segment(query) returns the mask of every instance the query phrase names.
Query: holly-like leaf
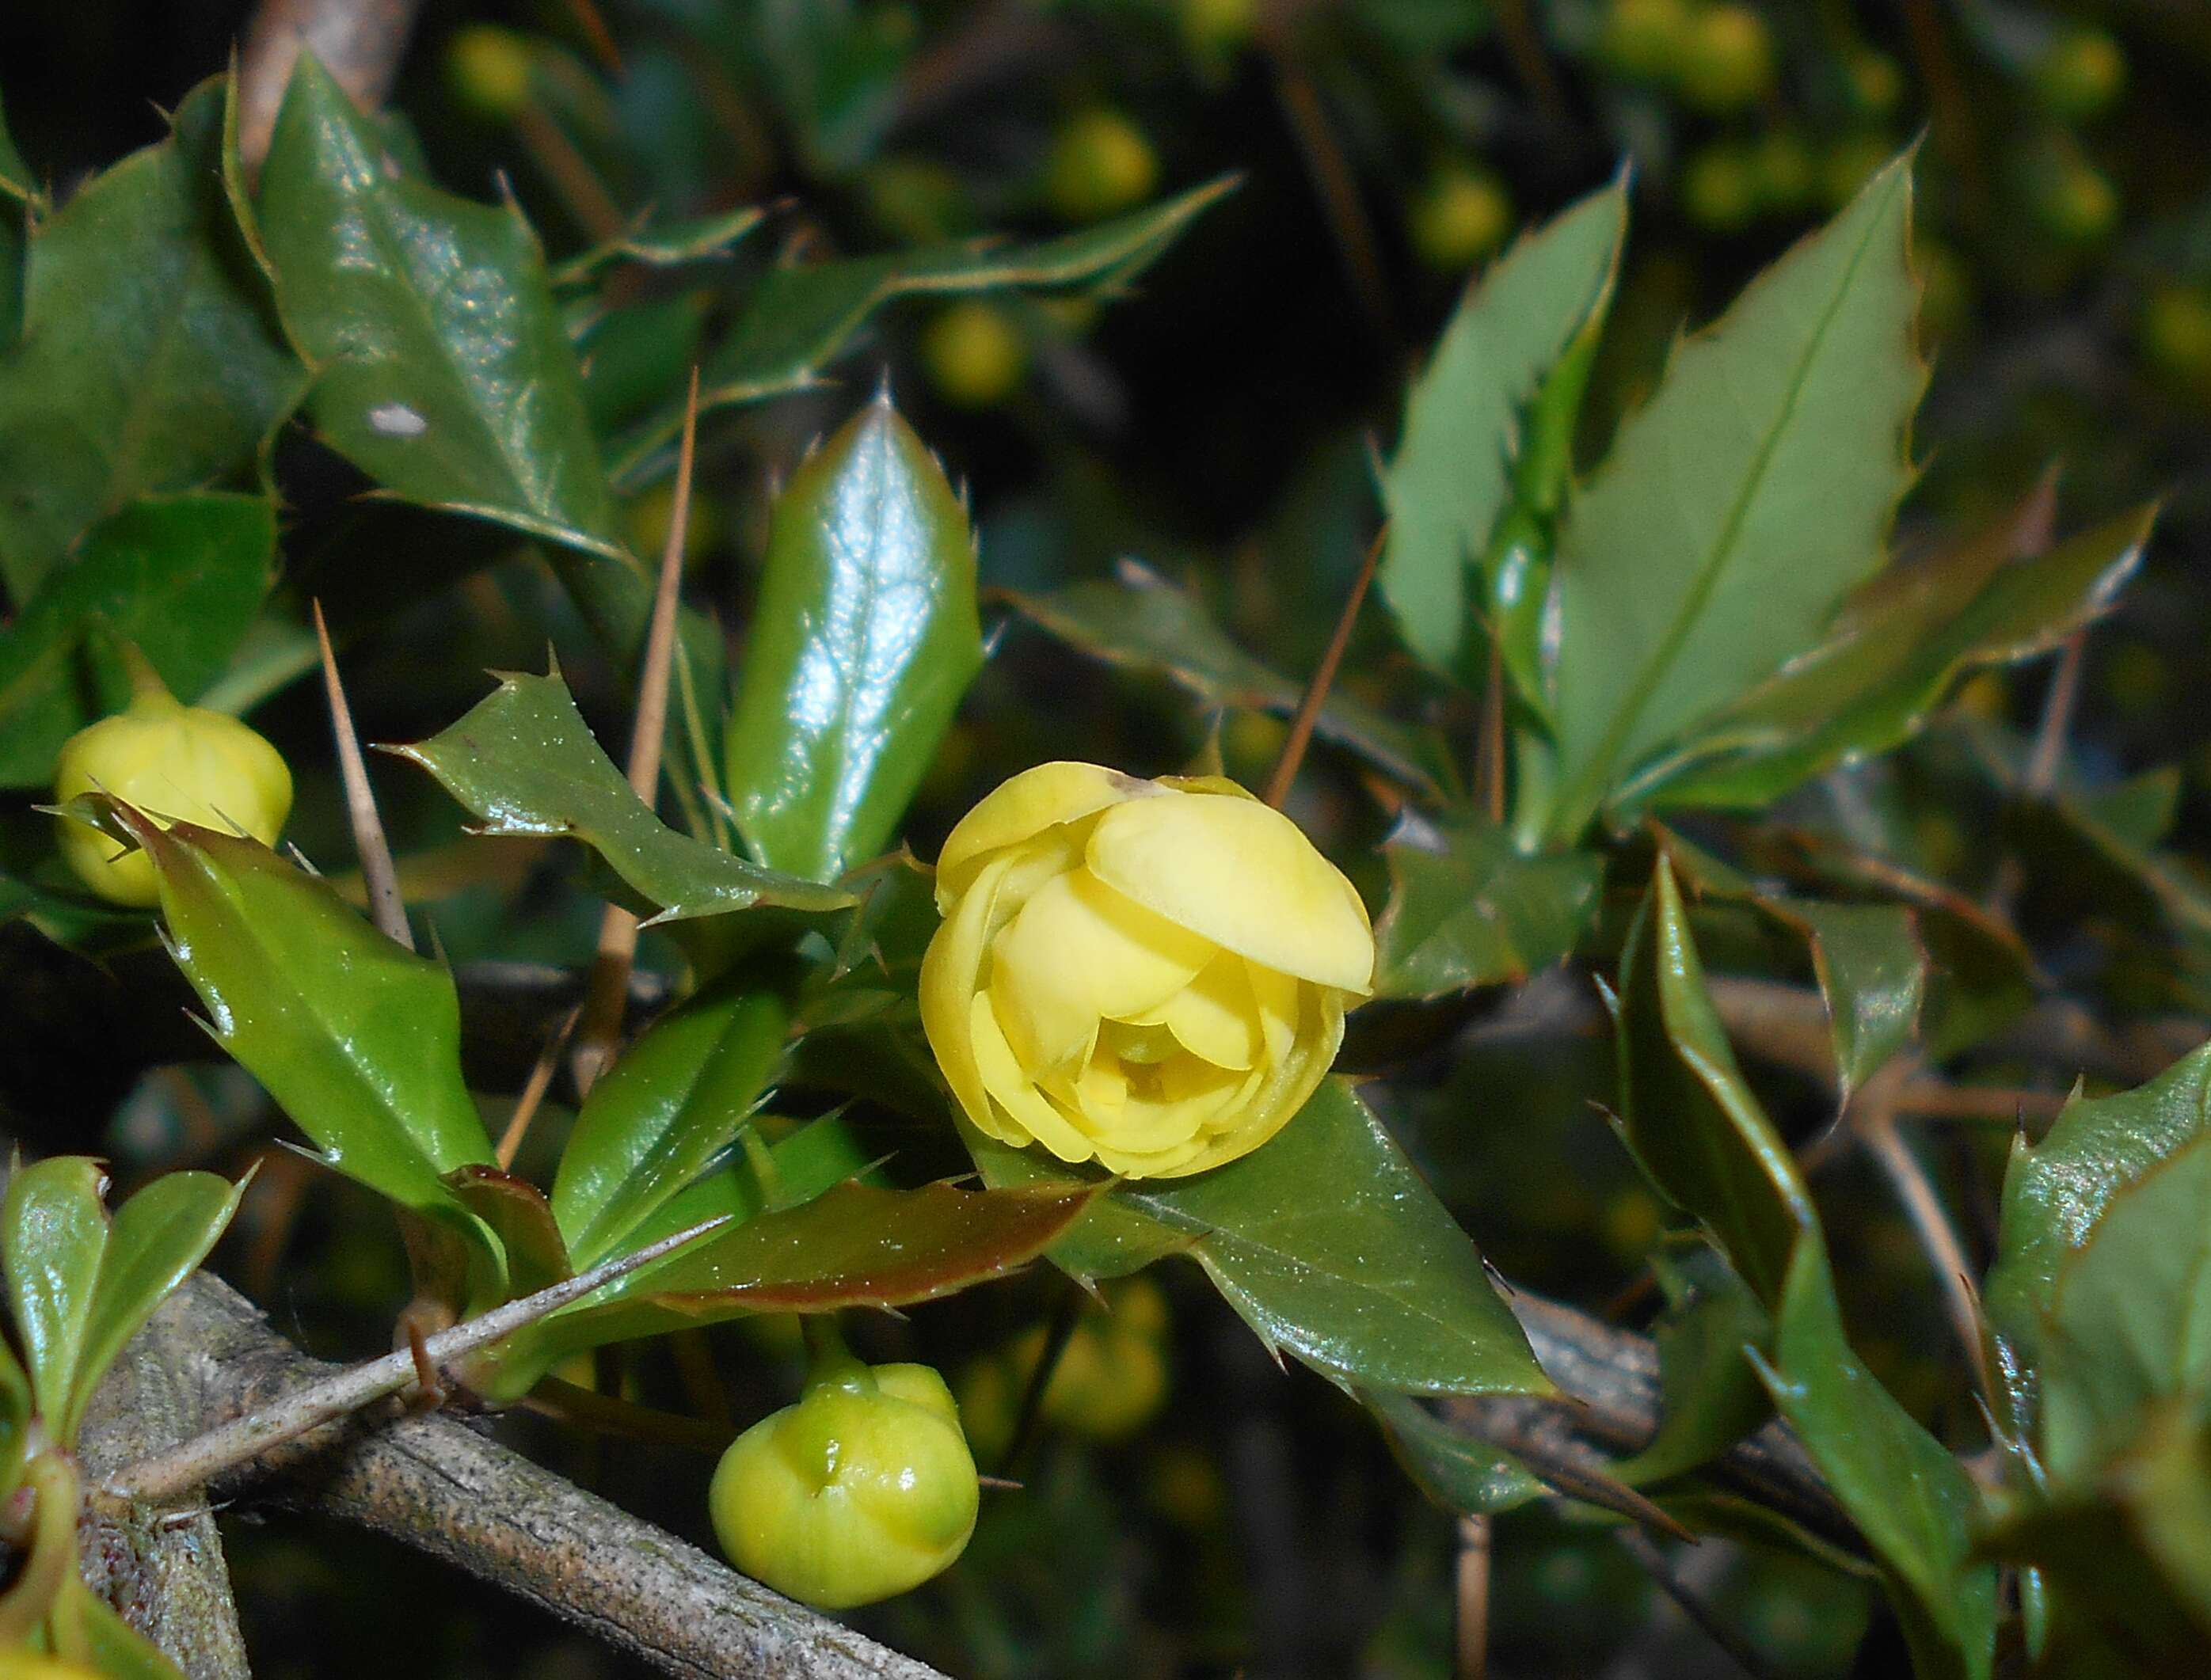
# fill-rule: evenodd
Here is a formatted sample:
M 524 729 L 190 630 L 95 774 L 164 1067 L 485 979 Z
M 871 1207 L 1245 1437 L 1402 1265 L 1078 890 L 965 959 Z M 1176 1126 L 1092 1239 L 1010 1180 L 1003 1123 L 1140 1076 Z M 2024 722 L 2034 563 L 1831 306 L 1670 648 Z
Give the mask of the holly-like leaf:
M 1659 1432 L 1642 1452 L 1613 1467 L 1620 1479 L 1639 1486 L 1693 1471 L 1756 1429 L 1772 1414 L 1771 1401 L 1746 1351 L 1771 1346 L 1771 1316 L 1745 1284 L 1717 1255 L 1702 1248 L 1678 1263 L 1662 1263 L 1657 1269 L 1669 1303 L 1652 1332 L 1659 1353 L 1662 1399 Z
M 534 535 L 626 561 L 614 529 L 611 499 L 584 406 L 579 376 L 536 239 L 516 207 L 477 205 L 411 177 L 391 155 L 379 126 L 361 113 L 310 52 L 302 54 L 280 110 L 261 178 L 257 215 L 283 320 L 316 374 L 309 408 L 318 430 L 336 448 L 391 492 L 408 499 L 495 520 Z
M 492 1278 L 500 1265 L 498 1247 L 444 1180 L 451 1171 L 492 1160 L 492 1149 L 461 1071 L 458 1001 L 450 971 L 385 937 L 348 906 L 329 885 L 253 841 L 182 823 L 164 830 L 131 807 L 95 795 L 72 801 L 71 813 L 99 817 L 146 851 L 156 872 L 170 949 L 206 1006 L 210 1032 L 320 1147 L 328 1164 L 457 1232 Z
M 113 1361 L 163 1301 L 203 1260 L 229 1223 L 243 1189 L 212 1174 L 193 1171 L 167 1174 L 143 1187 L 111 1218 L 103 1203 L 107 1177 L 99 1163 L 82 1157 L 58 1157 L 20 1168 L 10 1179 L 0 1231 L 14 1318 L 23 1338 L 39 1411 L 54 1442 L 71 1447 L 93 1393 Z
M 566 1247 L 544 1195 L 535 1184 L 493 1166 L 476 1164 L 458 1168 L 445 1177 L 462 1205 L 483 1222 L 500 1241 L 506 1262 L 506 1294 L 518 1299 L 572 1277 L 573 1271 Z
M 1111 289 L 1124 285 L 1167 249 L 1197 215 L 1234 188 L 1233 178 L 1226 178 L 1088 229 L 1023 246 L 970 239 L 870 257 L 815 264 L 785 263 L 770 270 L 746 300 L 735 328 L 708 357 L 701 373 L 700 410 L 754 402 L 814 385 L 875 312 L 901 296 L 961 295 L 1009 289 Z M 615 474 L 633 484 L 681 429 L 681 408 L 672 408 L 634 430 L 616 450 Z
M 2041 1384 L 2043 1464 L 2061 1482 L 2084 1472 L 2098 1455 L 2123 1447 L 2151 1405 L 2164 1400 L 2211 1398 L 2211 1135 L 2200 1135 L 2114 1193 L 2081 1248 L 2061 1262 L 2049 1309 Z
M 554 285 L 565 287 L 588 282 L 607 269 L 626 261 L 651 268 L 672 268 L 724 257 L 764 221 L 766 213 L 757 206 L 744 206 L 706 215 L 657 222 L 646 221 L 560 263 L 550 274 Z
M 245 251 L 221 185 L 224 89 L 214 80 L 193 89 L 176 112 L 170 136 L 97 176 L 38 228 L 29 242 L 21 335 L 0 357 L 0 578 L 18 606 L 28 601 L 87 528 L 141 498 L 205 486 L 241 466 L 300 399 L 306 376 L 276 329 L 264 282 Z
M 209 493 L 142 499 L 92 528 L 70 565 L 52 573 L 0 634 L 0 786 L 48 786 L 63 742 L 98 716 L 82 668 L 88 661 L 111 710 L 127 704 L 130 686 L 116 656 L 116 643 L 130 643 L 152 663 L 173 693 L 191 702 L 219 676 L 254 621 L 270 584 L 276 543 L 274 510 L 265 498 Z
M 1845 759 L 1886 752 L 1912 736 L 1966 674 L 2046 654 L 2109 610 L 2140 564 L 2155 512 L 2147 508 L 2118 517 L 2039 553 L 2016 558 L 2000 529 L 1915 566 L 1893 566 L 1876 576 L 1839 612 L 1826 638 L 1726 708 L 1622 795 L 1623 804 L 1644 799 L 1661 807 L 1759 808 Z
M 1545 1484 L 1507 1453 L 1446 1423 L 1413 1396 L 1378 1390 L 1363 1390 L 1359 1397 L 1382 1428 L 1393 1455 L 1420 1492 L 1445 1509 L 1460 1514 L 1496 1514 L 1516 1508 L 1545 1496 Z
M 1572 839 L 1640 763 L 1815 643 L 1838 602 L 1879 565 L 1893 510 L 1910 480 L 1905 435 L 1926 377 L 1911 342 L 1917 290 L 1906 259 L 1911 189 L 1908 155 L 1875 174 L 1840 215 L 1758 278 L 1720 322 L 1679 345 L 1656 396 L 1625 422 L 1610 458 L 1569 510 L 1557 555 L 1557 712 L 1561 793 L 1552 831 Z
M 1845 1335 L 1824 1247 L 1814 1230 L 1800 1243 L 1774 1308 L 1775 1334 L 1771 1363 L 1760 1362 L 1772 1398 L 1866 1538 L 1887 1581 L 1920 1680 L 1985 1680 L 1991 1670 L 1997 1609 L 1996 1572 L 1991 1564 L 1973 1561 L 1972 1534 L 1983 1514 L 1978 1492 L 1958 1459 L 1908 1413 L 1859 1361 Z
M 898 1307 L 931 1299 L 1006 1275 L 1034 1260 L 1072 1225 L 1097 1192 L 1093 1185 L 1063 1185 L 969 1192 L 942 1183 L 906 1191 L 845 1181 L 803 1205 L 762 1213 L 686 1247 L 667 1260 L 631 1273 L 583 1302 L 545 1320 L 529 1345 L 533 1357 L 553 1358 L 582 1349 L 761 1312 L 825 1312 L 855 1307 Z
M 1250 1155 L 1187 1179 L 1120 1185 L 1094 1207 L 1053 1259 L 1083 1279 L 1124 1274 L 1171 1254 L 1188 1254 L 1269 1348 L 1287 1351 L 1325 1374 L 1354 1385 L 1406 1393 L 1549 1393 L 1520 1327 L 1489 1280 L 1478 1250 L 1348 1082 L 1331 1078 L 1276 1137 Z M 988 1183 L 1080 1182 L 1056 1160 L 998 1145 L 963 1127 L 963 1135 Z
M 809 913 L 832 911 L 855 902 L 851 893 L 760 867 L 667 826 L 636 794 L 590 732 L 560 675 L 499 674 L 499 688 L 451 726 L 427 741 L 385 748 L 425 767 L 493 836 L 571 836 L 593 849 L 627 887 L 655 910 L 657 922 L 675 922 L 769 905 Z
M 2134 1091 L 2069 1104 L 2040 1144 L 2014 1141 L 2003 1188 L 1997 1258 L 1985 1281 L 1983 1300 L 1991 1324 L 2023 1366 L 2039 1366 L 2044 1316 L 2051 1305 L 2060 1268 L 2069 1254 L 2082 1247 L 2116 1194 L 2195 1139 L 2211 1133 L 2211 1045 L 2205 1046 Z
M 1796 1163 L 1744 1079 L 1711 1004 L 1669 856 L 1660 852 L 1652 883 L 1622 954 L 1617 1018 L 1621 1135 L 1657 1188 L 1699 1218 L 1762 1302 L 1775 1303 L 1799 1238 L 1817 1230 L 1816 1215 Z
M 1474 625 L 1468 578 L 1485 558 L 1493 529 L 1511 499 L 1511 468 L 1522 447 L 1523 414 L 1544 375 L 1603 307 L 1612 288 L 1626 227 L 1626 183 L 1622 180 L 1584 199 L 1543 227 L 1523 237 L 1463 299 L 1408 395 L 1402 436 L 1382 485 L 1390 527 L 1376 582 L 1408 648 L 1439 671 L 1458 673 Z M 1487 612 L 1491 579 L 1476 594 Z
M 1523 979 L 1568 955 L 1598 908 L 1603 861 L 1593 853 L 1580 850 L 1528 855 L 1518 851 L 1504 831 L 1488 825 L 1466 824 L 1441 831 L 1439 850 L 1402 837 L 1384 847 L 1392 881 L 1390 901 L 1377 925 L 1378 958 L 1374 983 L 1377 996 L 1430 998 L 1482 985 Z
M 732 983 L 695 998 L 655 1022 L 591 1090 L 564 1150 L 552 1197 L 553 1212 L 578 1264 L 587 1268 L 615 1251 L 653 1212 L 698 1177 L 744 1125 L 783 1055 L 790 1013 L 775 992 Z
M 974 543 L 963 508 L 936 462 L 884 396 L 869 404 L 800 466 L 774 506 L 763 579 L 727 740 L 727 787 L 739 830 L 760 862 L 807 879 L 827 881 L 881 850 L 893 833 L 983 656 L 976 597 Z
M 1260 710 L 1287 716 L 1297 710 L 1302 687 L 1272 670 L 1232 643 L 1196 596 L 1132 560 L 1122 561 L 1115 581 L 1085 581 L 1047 596 L 1014 595 L 1014 604 L 1023 614 L 1062 639 L 1115 665 L 1171 680 L 1209 707 Z M 1438 786 L 1431 765 L 1440 752 L 1420 733 L 1391 721 L 1338 691 L 1326 699 L 1317 719 L 1317 733 L 1364 758 L 1397 780 L 1429 792 Z

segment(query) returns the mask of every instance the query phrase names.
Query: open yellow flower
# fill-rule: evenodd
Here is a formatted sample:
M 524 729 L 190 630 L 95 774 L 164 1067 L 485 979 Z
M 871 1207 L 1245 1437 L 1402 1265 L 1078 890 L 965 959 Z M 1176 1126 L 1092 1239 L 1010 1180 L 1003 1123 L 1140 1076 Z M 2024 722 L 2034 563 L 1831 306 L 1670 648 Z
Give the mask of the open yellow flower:
M 1346 1000 L 1369 993 L 1375 952 L 1369 917 L 1352 885 L 1288 819 L 1222 777 L 1139 778 L 1092 764 L 1060 761 L 1021 772 L 986 797 L 954 829 L 939 857 L 936 897 L 944 919 L 924 959 L 919 994 L 924 1030 L 954 1097 L 976 1127 L 1015 1146 L 1037 1142 L 1068 1163 L 1091 1160 L 1128 1177 L 1186 1175 L 1237 1158 L 1267 1141 L 1304 1103 L 1329 1070 L 1341 1042 Z

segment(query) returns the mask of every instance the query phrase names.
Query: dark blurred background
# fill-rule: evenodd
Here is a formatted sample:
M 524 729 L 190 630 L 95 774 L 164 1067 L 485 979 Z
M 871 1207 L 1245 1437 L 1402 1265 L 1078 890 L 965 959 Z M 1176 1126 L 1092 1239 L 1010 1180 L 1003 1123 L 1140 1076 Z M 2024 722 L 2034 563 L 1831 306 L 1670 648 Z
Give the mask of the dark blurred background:
M 853 255 L 991 230 L 1048 233 L 1233 171 L 1242 183 L 1118 300 L 908 301 L 886 311 L 835 385 L 714 426 L 702 459 L 692 595 L 740 625 L 778 477 L 881 378 L 973 496 L 986 583 L 1035 590 L 1099 574 L 1125 554 L 1196 586 L 1237 641 L 1296 680 L 1311 668 L 1378 516 L 1370 460 L 1392 441 L 1406 383 L 1469 276 L 1512 233 L 1631 167 L 1635 211 L 1629 258 L 1584 432 L 1584 464 L 1662 369 L 1666 351 L 1901 145 L 1921 143 L 1918 246 L 1934 380 L 1914 444 L 1926 473 L 1899 529 L 1907 552 L 1992 517 L 2056 464 L 2065 529 L 2156 496 L 2167 506 L 2143 577 L 2090 647 L 2074 740 L 2091 777 L 2177 771 L 2179 848 L 2201 854 L 2211 783 L 2208 487 L 2211 482 L 2211 8 L 2164 0 L 1808 0 L 1756 8 L 1705 0 L 1093 0 L 1087 3 L 800 0 L 450 0 L 427 8 L 393 97 L 444 185 L 482 199 L 511 188 L 556 257 L 584 248 L 615 212 L 778 205 L 739 263 L 792 247 Z M 1306 1373 L 1281 1374 L 1198 1279 L 1169 1269 L 1168 1401 L 1122 1440 L 1051 1429 L 951 1575 L 863 1623 L 960 1675 L 1447 1674 L 1453 1525 L 1415 1496 L 1351 1404 Z M 1594 1038 L 1536 1051 L 1475 1040 L 1401 1068 L 1383 1107 L 1506 1276 L 1589 1306 L 1633 1301 L 1660 1213 L 1588 1103 L 1611 1089 L 1608 1049 Z M 611 1676 L 620 1662 L 419 1559 L 330 1527 L 240 1518 L 227 1530 L 262 1673 Z M 18 145 L 57 193 L 163 133 L 161 110 L 227 62 L 251 7 L 206 0 L 13 0 L 0 8 L 0 92 Z M 1232 773 L 1263 776 L 1281 727 L 1257 712 L 1211 720 L 1161 684 L 1108 671 L 1015 625 L 925 787 L 912 831 L 921 855 L 984 787 L 1038 758 L 1080 755 L 1159 772 L 1196 757 L 1215 726 Z M 625 704 L 530 553 L 506 551 L 460 587 L 360 618 L 346 660 L 363 729 L 385 740 L 433 732 L 478 697 L 484 666 L 538 664 L 548 634 L 597 717 Z M 1734 1671 L 1592 1526 L 1535 1509 L 1499 1523 L 1493 1672 L 1687 1677 Z M 221 1262 L 306 1347 L 335 1357 L 375 1346 L 405 1285 L 383 1212 L 355 1189 L 273 1155 Z M 594 924 L 571 859 L 458 848 L 457 815 L 420 782 L 379 771 L 391 824 L 454 958 L 578 962 Z M 1933 737 L 1857 786 L 1863 833 L 1916 868 L 1970 883 L 1990 867 L 1982 756 L 2013 750 L 2041 704 L 2044 672 L 1978 679 Z M 18 1045 L 8 1079 L 19 1132 L 138 1164 L 259 1155 L 272 1118 L 243 1079 L 203 1068 L 94 1094 L 107 1131 L 87 1139 L 82 1083 L 58 1091 Z M 1778 1550 L 1716 1545 L 1693 1563 L 1711 1598 L 1789 1675 L 1889 1674 L 1903 1659 L 1861 1583 Z M 1965 1405 L 1951 1378 L 1914 1360 L 1940 1337 L 1921 1262 L 1877 1188 L 1843 1168 L 1821 1195 L 1869 1212 L 1838 1232 L 1882 1374 L 1924 1411 Z M 289 565 L 336 596 L 423 542 L 507 540 L 353 503 L 357 480 L 297 438 L 284 444 Z M 679 1406 L 707 1392 L 742 1422 L 787 1397 L 796 1355 L 772 1326 L 601 1375 Z M 1061 1284 L 1040 1276 L 866 1332 L 986 1387 L 996 1351 L 1054 1310 Z M 708 1465 L 656 1448 L 568 1440 L 526 1421 L 505 1426 L 563 1471 L 698 1538 Z M 346 855 L 319 701 L 300 684 L 266 709 L 267 727 L 307 771 L 294 835 L 311 857 Z M 1297 813 L 1351 858 L 1383 825 L 1350 770 L 1318 759 Z M 1449 709 L 1369 613 L 1345 685 L 1400 710 Z M 629 510 L 641 551 L 668 518 L 665 486 L 645 487 Z M 1997 1138 L 1960 1146 L 1959 1185 L 1986 1181 Z M 2064 952 L 2063 893 L 2040 903 L 2044 934 Z M 620 47 L 619 73 L 593 47 L 594 15 Z

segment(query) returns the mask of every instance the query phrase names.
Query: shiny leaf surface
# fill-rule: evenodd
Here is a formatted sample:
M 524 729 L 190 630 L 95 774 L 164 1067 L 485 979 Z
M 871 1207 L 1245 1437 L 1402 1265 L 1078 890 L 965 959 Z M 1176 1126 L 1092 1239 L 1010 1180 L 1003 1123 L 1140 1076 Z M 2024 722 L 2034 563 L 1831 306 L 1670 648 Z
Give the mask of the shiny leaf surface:
M 1774 1303 L 1799 1237 L 1818 1228 L 1809 1196 L 1793 1157 L 1745 1081 L 1712 1006 L 1670 860 L 1663 854 L 1622 958 L 1617 1032 L 1621 1091 L 1620 1133 L 1657 1187 L 1700 1220 L 1761 1301 Z
M 1659 1432 L 1643 1451 L 1614 1466 L 1620 1479 L 1641 1486 L 1675 1477 L 1702 1465 L 1762 1424 L 1772 1413 L 1771 1400 L 1745 1351 L 1770 1347 L 1772 1326 L 1768 1313 L 1738 1276 L 1710 1250 L 1699 1250 L 1677 1263 L 1662 1261 L 1657 1268 L 1669 1303 L 1652 1331 L 1659 1355 L 1662 1391 Z
M 193 90 L 176 112 L 170 136 L 97 176 L 37 229 L 29 244 L 20 341 L 0 353 L 0 479 L 10 490 L 0 502 L 0 577 L 16 603 L 27 603 L 83 530 L 141 497 L 202 486 L 241 466 L 300 397 L 306 375 L 277 330 L 264 281 L 245 251 L 220 185 L 223 87 L 211 81 Z
M 3 1261 L 11 1318 L 21 1344 L 38 1412 L 55 1428 L 66 1414 L 76 1387 L 110 1230 L 102 1199 L 107 1181 L 100 1164 L 85 1157 L 57 1157 L 19 1167 L 10 1175 L 0 1212 L 0 1261 Z
M 518 1299 L 573 1275 L 567 1249 L 542 1192 L 534 1184 L 492 1166 L 477 1164 L 461 1167 L 446 1175 L 446 1181 L 461 1204 L 482 1222 L 499 1240 L 506 1260 L 506 1294 Z
M 1376 581 L 1408 646 L 1438 670 L 1458 673 L 1474 625 L 1470 593 L 1487 609 L 1491 579 L 1472 592 L 1467 580 L 1488 552 L 1492 531 L 1511 499 L 1511 468 L 1521 445 L 1523 414 L 1543 377 L 1608 298 L 1626 233 L 1626 191 L 1624 180 L 1587 197 L 1546 226 L 1523 237 L 1463 299 L 1408 396 L 1401 438 L 1383 481 L 1390 531 Z
M 1287 716 L 1296 710 L 1303 689 L 1231 643 L 1197 598 L 1138 564 L 1124 560 L 1113 582 L 1096 580 L 1076 584 L 1047 596 L 1015 595 L 1014 603 L 1023 614 L 1062 639 L 1115 665 L 1171 680 L 1209 707 L 1254 709 Z M 1419 789 L 1432 789 L 1437 785 L 1431 764 L 1441 750 L 1421 735 L 1342 694 L 1339 688 L 1324 704 L 1317 723 L 1317 733 L 1366 758 L 1390 775 Z
M 1596 910 L 1602 873 L 1602 859 L 1586 850 L 1528 856 L 1516 849 L 1502 830 L 1469 823 L 1442 831 L 1440 851 L 1401 838 L 1384 848 L 1391 878 L 1390 900 L 1377 923 L 1376 995 L 1427 999 L 1478 986 L 1521 979 L 1566 957 Z
M 777 503 L 735 711 L 727 734 L 727 787 L 740 831 L 762 864 L 822 882 L 881 851 L 893 835 L 983 656 L 975 591 L 975 549 L 964 511 L 936 461 L 884 398 L 870 403 L 798 467 Z
M 588 1267 L 616 1250 L 643 1220 L 702 1173 L 712 1158 L 732 1141 L 758 1102 L 783 1054 L 789 1017 L 787 1005 L 772 992 L 727 987 L 688 1001 L 654 1023 L 591 1090 L 565 1148 L 551 1199 L 554 1213 L 579 1265 Z
M 145 656 L 178 698 L 194 702 L 218 676 L 252 624 L 270 582 L 276 547 L 275 510 L 263 497 L 203 493 L 142 499 L 92 528 L 70 565 L 52 573 L 0 635 L 0 786 L 38 786 L 51 783 L 61 744 L 98 716 L 88 686 L 113 710 L 127 703 L 130 690 L 113 644 L 126 641 Z M 87 685 L 86 666 L 100 681 Z
M 1262 1340 L 1343 1381 L 1407 1393 L 1548 1393 L 1552 1387 L 1536 1363 L 1521 1329 L 1490 1282 L 1478 1250 L 1348 1082 L 1332 1078 L 1272 1141 L 1236 1161 L 1186 1179 L 1114 1188 L 1052 1257 L 1081 1278 L 1118 1275 L 1175 1253 L 1193 1257 Z M 963 1135 L 989 1183 L 1073 1183 L 1067 1169 L 1034 1151 L 1016 1151 L 963 1127 Z
M 1553 832 L 1572 838 L 1638 764 L 1816 642 L 1832 609 L 1880 564 L 1892 511 L 1910 480 L 1904 438 L 1926 377 L 1911 337 L 1918 292 L 1905 255 L 1911 195 L 1908 157 L 1877 172 L 1835 221 L 1759 277 L 1717 323 L 1678 345 L 1657 395 L 1625 422 L 1610 457 L 1569 509 L 1557 556 L 1559 802 Z
M 303 55 L 282 106 L 262 177 L 257 210 L 286 327 L 315 368 L 310 411 L 318 429 L 338 450 L 397 496 L 499 521 L 532 535 L 621 559 L 608 488 L 584 407 L 579 377 L 536 238 L 515 207 L 477 205 L 409 177 L 389 154 L 380 132 L 310 55 Z
M 492 836 L 571 836 L 593 849 L 633 891 L 668 922 L 770 905 L 810 912 L 833 910 L 853 902 L 850 894 L 760 867 L 667 826 L 638 796 L 589 730 L 558 673 L 543 677 L 500 673 L 497 690 L 444 732 L 427 741 L 386 748 L 429 771 Z

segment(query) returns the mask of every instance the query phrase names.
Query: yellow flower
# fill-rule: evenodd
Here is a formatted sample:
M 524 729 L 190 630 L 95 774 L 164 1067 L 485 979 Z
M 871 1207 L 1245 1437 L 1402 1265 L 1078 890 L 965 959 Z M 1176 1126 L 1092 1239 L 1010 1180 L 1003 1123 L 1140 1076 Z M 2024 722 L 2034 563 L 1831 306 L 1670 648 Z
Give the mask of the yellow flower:
M 273 843 L 290 812 L 294 785 L 285 760 L 264 738 L 235 718 L 203 708 L 185 706 L 155 685 L 141 689 L 124 712 L 99 720 L 69 739 L 59 754 L 55 790 L 58 805 L 88 791 L 104 792 L 141 810 L 165 828 L 179 820 Z M 120 904 L 149 908 L 159 902 L 159 889 L 150 858 L 85 824 L 63 817 L 58 831 L 61 853 L 79 878 L 100 895 Z
M 1182 1176 L 1231 1161 L 1265 1143 L 1305 1103 L 1330 1068 L 1341 1042 L 1346 1000 L 1369 993 L 1375 952 L 1370 920 L 1354 889 L 1288 819 L 1220 777 L 1144 780 L 1092 764 L 1060 761 L 1023 771 L 986 797 L 953 830 L 939 859 L 936 897 L 945 919 L 924 958 L 919 992 L 924 1030 L 955 1098 L 977 1127 L 1017 1147 L 1035 1141 L 1067 1163 L 1091 1160 L 1127 1177 Z

